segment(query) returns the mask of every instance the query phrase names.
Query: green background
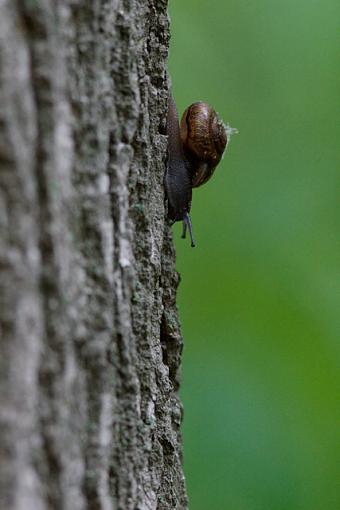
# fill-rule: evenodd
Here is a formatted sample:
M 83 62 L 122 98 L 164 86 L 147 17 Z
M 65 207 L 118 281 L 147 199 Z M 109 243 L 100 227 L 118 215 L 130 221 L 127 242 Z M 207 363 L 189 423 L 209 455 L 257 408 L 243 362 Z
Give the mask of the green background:
M 172 34 L 169 65 L 175 99 L 180 112 L 193 101 L 204 100 L 213 105 L 224 120 L 239 130 L 211 181 L 193 192 L 192 218 L 197 247 L 192 250 L 189 241 L 180 240 L 181 224 L 175 224 L 174 231 L 177 248 L 177 266 L 182 278 L 179 294 L 179 305 L 185 343 L 181 393 L 184 403 L 184 460 L 191 510 L 334 510 L 340 507 L 339 419 L 340 299 L 338 150 L 340 127 L 338 120 L 339 88 L 337 29 L 340 15 L 338 1 L 187 0 L 170 3 Z

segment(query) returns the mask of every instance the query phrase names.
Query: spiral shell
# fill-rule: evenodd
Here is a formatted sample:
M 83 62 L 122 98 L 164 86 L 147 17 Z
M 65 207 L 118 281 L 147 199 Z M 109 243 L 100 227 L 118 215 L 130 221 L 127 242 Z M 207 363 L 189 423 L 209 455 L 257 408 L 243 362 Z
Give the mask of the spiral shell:
M 185 154 L 189 162 L 192 181 L 192 187 L 196 187 L 200 186 L 209 180 L 222 157 L 228 142 L 228 135 L 235 131 L 225 125 L 211 106 L 203 102 L 196 102 L 187 108 L 183 114 L 180 126 L 181 138 Z

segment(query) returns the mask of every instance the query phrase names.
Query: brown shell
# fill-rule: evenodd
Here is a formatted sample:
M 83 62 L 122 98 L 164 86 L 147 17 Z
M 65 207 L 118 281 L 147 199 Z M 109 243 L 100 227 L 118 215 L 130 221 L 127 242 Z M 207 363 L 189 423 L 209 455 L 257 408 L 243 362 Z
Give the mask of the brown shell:
M 220 161 L 227 143 L 227 137 L 226 130 L 224 125 L 213 108 L 206 103 L 202 102 L 196 102 L 187 108 L 183 114 L 180 127 L 181 133 L 181 138 L 186 155 L 191 164 L 192 172 L 192 184 L 194 188 L 205 183 L 211 176 L 214 170 Z

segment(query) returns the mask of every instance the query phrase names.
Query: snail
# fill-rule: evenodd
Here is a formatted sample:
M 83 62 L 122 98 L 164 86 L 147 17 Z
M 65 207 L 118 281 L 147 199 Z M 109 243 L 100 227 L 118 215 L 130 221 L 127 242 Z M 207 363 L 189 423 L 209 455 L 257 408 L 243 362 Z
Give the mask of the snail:
M 172 223 L 183 220 L 183 229 L 182 238 L 186 238 L 186 229 L 190 230 L 191 246 L 195 247 L 190 216 L 192 197 L 192 188 L 201 186 L 209 180 L 221 159 L 232 134 L 237 132 L 237 130 L 225 125 L 211 106 L 203 102 L 195 102 L 184 111 L 180 125 L 175 103 L 171 94 L 169 96 L 167 121 L 168 151 L 167 167 L 165 175 L 165 186 L 168 199 L 168 216 Z

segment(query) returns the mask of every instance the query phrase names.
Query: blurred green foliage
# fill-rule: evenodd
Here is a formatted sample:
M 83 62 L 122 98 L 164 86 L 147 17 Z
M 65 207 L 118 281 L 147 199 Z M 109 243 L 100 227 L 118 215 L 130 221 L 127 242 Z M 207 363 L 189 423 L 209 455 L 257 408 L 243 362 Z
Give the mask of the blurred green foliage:
M 339 469 L 340 322 L 339 157 L 340 125 L 338 121 L 339 87 L 337 32 L 340 12 L 338 0 L 260 1 L 234 0 L 185 0 L 170 3 L 172 41 L 169 64 L 175 98 L 180 112 L 193 101 L 204 100 L 213 105 L 225 121 L 238 128 L 240 133 L 233 138 L 225 157 L 209 184 L 194 191 L 192 217 L 197 248 L 192 249 L 188 240 L 180 240 L 181 224 L 174 226 L 178 265 L 182 278 L 179 294 L 179 304 L 185 342 L 183 376 L 185 467 L 191 510 L 333 510 L 340 508 Z

